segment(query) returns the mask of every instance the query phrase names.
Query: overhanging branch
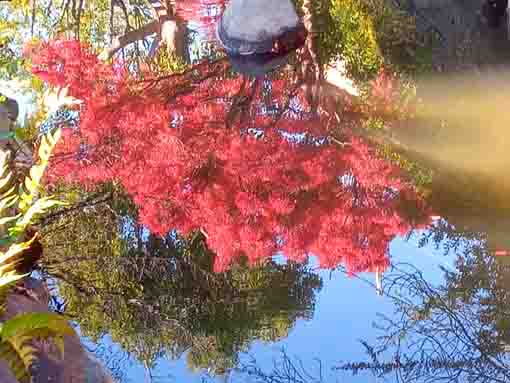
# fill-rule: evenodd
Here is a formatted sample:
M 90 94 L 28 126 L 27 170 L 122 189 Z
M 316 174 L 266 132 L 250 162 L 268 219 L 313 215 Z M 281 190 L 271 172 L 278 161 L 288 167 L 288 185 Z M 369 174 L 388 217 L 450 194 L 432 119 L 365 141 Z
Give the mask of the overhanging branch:
M 99 58 L 103 60 L 107 60 L 111 58 L 120 50 L 128 45 L 137 41 L 142 40 L 151 35 L 159 32 L 160 28 L 160 24 L 159 21 L 153 21 L 136 30 L 126 32 L 125 34 L 112 40 L 114 42 L 100 54 Z

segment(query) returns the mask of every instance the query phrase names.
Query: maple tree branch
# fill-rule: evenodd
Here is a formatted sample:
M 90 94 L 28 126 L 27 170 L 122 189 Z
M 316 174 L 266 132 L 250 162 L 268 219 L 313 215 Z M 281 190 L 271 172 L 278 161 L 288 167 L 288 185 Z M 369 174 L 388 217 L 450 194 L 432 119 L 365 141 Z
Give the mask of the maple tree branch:
M 248 82 L 247 78 L 245 76 L 241 85 L 238 92 L 232 97 L 232 104 L 227 114 L 226 113 L 226 118 L 225 125 L 228 130 L 232 126 L 234 121 L 239 113 L 239 104 L 243 98 L 245 89 Z
M 99 58 L 103 60 L 107 60 L 113 57 L 115 54 L 117 52 L 125 47 L 130 44 L 143 39 L 155 33 L 159 33 L 160 27 L 159 21 L 153 21 L 136 30 L 128 31 L 123 35 L 114 39 L 113 38 L 113 43 L 100 54 Z
M 71 0 L 63 0 L 61 5 L 60 6 L 61 10 L 62 8 L 62 12 L 58 20 L 58 21 L 55 22 L 53 26 L 55 29 L 64 19 L 64 18 L 68 12 L 69 5 Z
M 121 9 L 123 13 L 125 19 L 126 25 L 126 31 L 133 29 L 129 21 L 129 16 L 127 8 L 123 0 L 112 0 L 112 6 L 113 8 L 113 3 L 116 3 Z
M 32 7 L 31 24 L 31 34 L 32 38 L 34 36 L 34 32 L 36 19 L 36 0 L 32 0 Z
M 157 50 L 161 42 L 161 40 L 160 36 L 155 36 L 157 37 L 153 40 L 149 49 L 149 55 L 148 53 L 149 58 L 154 58 Z
M 109 21 L 110 25 L 109 24 L 110 32 L 110 45 L 113 44 L 114 28 L 114 0 L 110 0 L 110 17 Z
M 270 123 L 270 128 L 273 129 L 279 122 L 283 117 L 286 111 L 289 110 L 290 104 L 292 99 L 298 92 L 300 88 L 304 83 L 305 85 L 305 80 L 301 79 L 297 81 L 296 81 L 291 90 L 287 93 L 287 98 L 283 107 L 278 112 L 275 116 L 271 124 Z
M 302 7 L 302 11 L 304 15 L 303 20 L 304 27 L 307 31 L 307 37 L 305 42 L 305 46 L 309 53 L 311 58 L 314 73 L 319 79 L 321 76 L 321 65 L 320 58 L 317 52 L 317 32 L 316 27 L 314 24 L 313 11 L 312 13 L 313 6 L 311 0 L 304 0 Z
M 79 3 L 77 13 L 75 20 L 76 34 L 76 39 L 79 40 L 80 40 L 80 34 L 81 18 L 83 7 L 83 0 L 79 0 Z
M 53 0 L 49 0 L 48 4 L 46 8 L 46 14 L 49 14 L 53 8 Z
M 94 196 L 83 201 L 69 208 L 60 210 L 54 213 L 49 215 L 41 222 L 41 226 L 45 226 L 54 220 L 60 217 L 67 215 L 67 214 L 81 210 L 87 207 L 90 207 L 111 201 L 113 198 L 113 193 L 109 192 L 104 195 Z
M 318 110 L 320 99 L 319 95 L 320 91 L 320 87 L 319 82 L 323 79 L 324 75 L 322 65 L 317 49 L 317 35 L 318 33 L 314 21 L 312 9 L 314 8 L 311 0 L 304 0 L 302 5 L 303 19 L 304 26 L 307 31 L 307 35 L 304 48 L 304 53 L 308 56 L 305 60 L 303 56 L 303 78 L 312 84 L 308 88 L 305 96 L 310 104 L 312 113 L 316 114 Z

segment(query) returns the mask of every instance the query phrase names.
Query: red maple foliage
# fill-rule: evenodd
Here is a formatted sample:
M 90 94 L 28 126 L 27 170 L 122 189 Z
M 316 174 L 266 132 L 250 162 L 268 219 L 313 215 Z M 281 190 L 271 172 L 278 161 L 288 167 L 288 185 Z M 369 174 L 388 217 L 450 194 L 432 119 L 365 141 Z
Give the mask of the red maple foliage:
M 410 87 L 405 87 L 402 81 L 389 71 L 383 68 L 379 71 L 378 75 L 370 84 L 370 88 L 366 105 L 366 112 L 371 114 L 395 118 L 400 118 L 414 115 L 417 105 L 417 100 Z
M 120 181 L 139 208 L 139 220 L 152 231 L 162 235 L 174 228 L 185 234 L 200 228 L 206 235 L 209 247 L 217 253 L 215 269 L 221 272 L 244 253 L 252 263 L 281 252 L 291 260 L 303 260 L 310 254 L 316 255 L 322 267 L 332 268 L 342 263 L 353 273 L 385 268 L 388 264 L 388 246 L 393 237 L 410 231 L 412 223 L 407 219 L 403 208 L 411 202 L 419 210 L 422 204 L 410 185 L 400 178 L 398 169 L 374 155 L 374 151 L 359 139 L 351 137 L 341 149 L 326 138 L 330 133 L 320 117 L 310 113 L 304 101 L 285 80 L 255 81 L 229 75 L 225 61 L 197 65 L 187 73 L 138 81 L 121 69 L 102 63 L 86 48 L 73 41 L 57 41 L 43 44 L 30 51 L 34 73 L 53 85 L 69 86 L 69 94 L 82 100 L 79 129 L 68 129 L 50 168 L 50 178 L 91 185 L 111 180 Z
M 186 0 L 184 1 L 176 1 L 175 6 L 176 14 L 184 20 L 194 22 L 196 26 L 205 31 L 208 36 L 212 38 L 214 35 L 214 26 L 221 14 L 226 4 L 226 0 Z

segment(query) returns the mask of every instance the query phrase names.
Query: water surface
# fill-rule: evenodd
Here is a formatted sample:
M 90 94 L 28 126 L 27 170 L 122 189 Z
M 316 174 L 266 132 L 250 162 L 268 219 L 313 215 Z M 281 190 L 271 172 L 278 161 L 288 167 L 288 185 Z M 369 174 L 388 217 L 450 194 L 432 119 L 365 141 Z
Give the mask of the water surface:
M 331 59 L 327 39 L 311 38 L 277 70 L 257 78 L 240 75 L 214 40 L 214 27 L 222 5 L 204 3 L 202 18 L 191 19 L 189 26 L 195 29 L 183 55 L 184 72 L 146 76 L 129 89 L 119 73 L 105 72 L 105 85 L 89 75 L 92 87 L 80 95 L 85 101 L 80 116 L 65 110 L 50 123 L 66 121 L 68 133 L 50 171 L 50 180 L 66 180 L 54 192 L 71 191 L 78 202 L 85 193 L 76 184 L 96 190 L 95 200 L 75 214 L 47 222 L 46 246 L 53 250 L 43 269 L 49 278 L 57 281 L 56 295 L 65 312 L 74 318 L 87 343 L 122 382 L 227 382 L 442 381 L 502 382 L 508 380 L 508 253 L 508 198 L 506 106 L 506 38 L 504 28 L 489 31 L 474 4 L 453 2 L 443 8 L 403 7 L 415 15 L 420 34 L 435 28 L 440 38 L 431 51 L 430 67 L 418 88 L 426 109 L 419 117 L 408 116 L 369 130 L 365 111 L 346 102 L 346 92 L 324 79 L 319 60 Z M 317 16 L 308 27 L 339 27 Z M 440 22 L 431 24 L 431 14 L 441 14 Z M 300 11 L 306 16 L 308 1 Z

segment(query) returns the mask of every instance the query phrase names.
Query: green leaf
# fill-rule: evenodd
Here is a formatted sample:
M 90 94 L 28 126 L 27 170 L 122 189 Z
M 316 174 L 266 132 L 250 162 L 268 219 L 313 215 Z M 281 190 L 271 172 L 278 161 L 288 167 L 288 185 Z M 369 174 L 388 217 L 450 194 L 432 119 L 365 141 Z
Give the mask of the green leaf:
M 19 65 L 17 60 L 13 60 L 7 65 L 6 69 L 9 75 L 14 75 L 17 73 L 18 67 Z
M 0 278 L 5 275 L 8 280 L 12 277 L 11 272 L 15 270 L 15 266 L 23 259 L 23 252 L 27 249 L 29 249 L 35 239 L 36 239 L 37 235 L 30 240 L 22 243 L 16 244 L 11 245 L 8 250 L 4 253 L 0 253 Z
M 9 217 L 0 218 L 0 226 L 6 225 L 7 224 L 18 219 L 23 215 L 19 214 L 18 215 Z
M 30 274 L 18 274 L 15 270 L 4 273 L 4 272 L 0 273 L 0 287 L 6 287 L 12 285 L 13 283 L 18 281 L 24 278 Z
M 14 131 L 15 137 L 16 138 L 23 141 L 27 139 L 27 130 L 21 127 L 16 127 Z
M 66 319 L 62 316 L 58 314 L 45 312 L 34 312 L 18 315 L 5 322 L 0 334 L 2 339 L 5 340 L 16 337 L 20 337 L 31 333 L 33 334 L 35 330 L 49 330 L 58 335 L 75 335 L 75 331 Z
M 31 179 L 30 177 L 26 177 L 24 181 L 24 185 L 26 190 L 27 190 L 28 194 L 32 195 L 36 193 L 38 191 L 39 183 L 37 179 Z M 29 171 L 32 173 L 32 170 L 35 168 L 33 168 Z
M 19 226 L 18 225 L 8 228 L 8 233 L 10 238 L 12 238 L 12 242 L 15 242 L 20 235 L 24 232 L 25 228 L 26 227 Z
M 0 358 L 5 361 L 16 378 L 20 383 L 28 383 L 30 380 L 29 372 L 28 371 L 23 360 L 16 349 L 10 343 L 6 342 L 0 342 Z
M 59 351 L 62 358 L 63 358 L 64 354 L 64 337 L 62 336 L 54 336 L 54 338 L 52 339 Z
M 18 206 L 19 210 L 23 211 L 24 212 L 29 208 L 32 203 L 34 198 L 33 197 L 31 194 L 24 193 L 20 193 L 21 195 L 20 200 Z
M 66 206 L 67 204 L 63 202 L 52 199 L 48 197 L 43 197 L 35 202 L 27 211 L 24 215 L 22 219 L 18 222 L 17 226 L 21 227 L 25 227 L 32 223 L 36 215 L 44 213 L 49 209 L 56 206 Z
M 40 166 L 33 166 L 30 170 L 30 178 L 32 179 L 32 183 L 33 183 L 37 184 L 34 186 L 37 187 L 43 175 L 45 168 L 46 167 Z
M 38 153 L 39 157 L 42 162 L 46 162 L 48 161 L 51 154 L 52 149 L 53 145 L 51 143 L 48 139 L 48 135 L 49 137 L 51 135 L 49 134 L 42 137 L 41 144 L 40 144 Z
M 0 190 L 2 190 L 8 186 L 12 181 L 13 177 L 13 173 L 11 172 L 9 172 L 9 173 L 0 179 Z M 15 187 L 13 187 L 10 189 L 2 196 L 0 198 L 6 198 L 3 196 L 5 196 L 9 195 L 13 193 L 15 189 Z

